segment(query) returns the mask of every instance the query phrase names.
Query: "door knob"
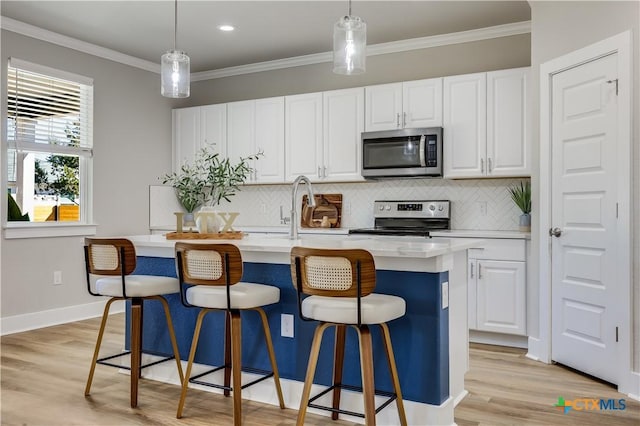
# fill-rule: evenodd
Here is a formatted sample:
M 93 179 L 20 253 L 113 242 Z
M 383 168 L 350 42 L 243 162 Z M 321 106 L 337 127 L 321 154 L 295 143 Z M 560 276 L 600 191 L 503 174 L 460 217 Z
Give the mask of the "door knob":
M 549 236 L 561 237 L 562 231 L 560 228 L 556 227 L 554 228 L 550 228 L 549 231 Z

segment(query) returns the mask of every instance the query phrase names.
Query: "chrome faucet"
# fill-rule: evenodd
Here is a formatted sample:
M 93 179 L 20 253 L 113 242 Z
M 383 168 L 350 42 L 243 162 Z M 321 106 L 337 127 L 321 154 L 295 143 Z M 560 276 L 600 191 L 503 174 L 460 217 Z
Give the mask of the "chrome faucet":
M 291 216 L 290 221 L 290 229 L 289 238 L 295 241 L 298 237 L 298 230 L 297 209 L 296 205 L 297 201 L 297 193 L 298 187 L 301 182 L 306 184 L 307 190 L 307 205 L 311 207 L 315 207 L 316 205 L 315 199 L 310 181 L 306 176 L 300 175 L 294 181 L 292 187 L 292 203 L 290 215 Z

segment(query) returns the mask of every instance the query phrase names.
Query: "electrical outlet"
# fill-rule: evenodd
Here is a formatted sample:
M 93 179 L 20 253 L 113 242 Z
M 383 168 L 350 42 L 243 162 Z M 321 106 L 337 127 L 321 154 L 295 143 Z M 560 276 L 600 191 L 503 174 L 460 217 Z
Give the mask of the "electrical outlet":
M 350 216 L 351 214 L 351 203 L 349 202 L 345 202 L 347 203 L 343 203 L 343 214 L 346 216 Z
M 478 207 L 478 212 L 480 216 L 486 216 L 487 214 L 487 202 L 485 201 L 480 201 L 477 203 Z
M 281 314 L 281 337 L 287 337 L 294 338 L 294 316 L 291 314 Z
M 442 309 L 444 309 L 448 308 L 449 304 L 449 283 L 447 282 L 443 282 L 442 285 Z
M 262 215 L 266 215 L 267 211 L 266 207 L 266 203 L 261 203 L 260 208 L 260 212 Z
M 53 285 L 61 285 L 62 283 L 62 271 L 54 271 L 53 274 Z

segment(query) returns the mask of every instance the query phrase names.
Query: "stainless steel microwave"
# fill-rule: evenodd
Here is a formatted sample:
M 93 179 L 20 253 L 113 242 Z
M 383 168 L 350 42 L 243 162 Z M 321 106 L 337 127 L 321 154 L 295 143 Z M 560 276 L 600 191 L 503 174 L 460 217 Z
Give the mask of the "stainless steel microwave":
M 442 177 L 442 139 L 443 129 L 439 127 L 428 128 L 401 129 L 388 131 L 366 132 L 361 133 L 362 145 L 362 176 L 368 179 L 375 179 L 397 177 L 401 178 L 420 177 Z

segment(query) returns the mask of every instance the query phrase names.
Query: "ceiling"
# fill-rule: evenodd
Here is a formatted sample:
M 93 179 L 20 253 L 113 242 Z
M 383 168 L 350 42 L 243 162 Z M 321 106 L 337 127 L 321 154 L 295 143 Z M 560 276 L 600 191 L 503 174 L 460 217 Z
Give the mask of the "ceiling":
M 199 72 L 331 51 L 333 23 L 341 16 L 347 14 L 347 1 L 187 1 L 179 0 L 178 5 L 177 49 L 186 51 L 191 59 L 191 72 Z M 174 2 L 169 0 L 157 1 L 20 1 L 1 0 L 0 15 L 158 64 L 162 54 L 173 47 L 174 19 Z M 530 20 L 531 14 L 528 1 L 353 1 L 351 14 L 359 16 L 367 23 L 367 45 L 462 31 Z M 234 24 L 236 31 L 225 33 L 216 28 L 222 24 Z

